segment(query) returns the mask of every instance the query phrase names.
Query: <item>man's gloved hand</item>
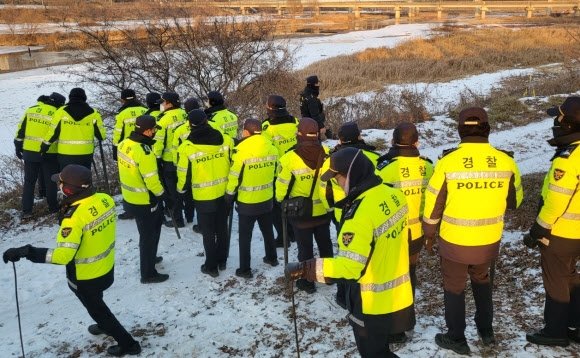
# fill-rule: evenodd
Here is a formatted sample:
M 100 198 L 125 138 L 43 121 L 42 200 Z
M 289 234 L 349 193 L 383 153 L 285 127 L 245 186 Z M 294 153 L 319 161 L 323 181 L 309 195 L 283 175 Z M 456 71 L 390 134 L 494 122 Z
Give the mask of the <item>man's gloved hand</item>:
M 164 207 L 168 210 L 172 210 L 173 208 L 173 201 L 171 197 L 168 192 L 169 191 L 164 191 L 162 195 L 160 196 L 160 200 L 163 201 L 164 205 Z
M 530 230 L 529 234 L 525 235 L 523 240 L 525 245 L 530 248 L 535 248 L 540 241 L 541 243 L 544 238 L 548 241 L 551 236 L 551 230 L 543 227 L 536 222 L 535 222 Z
M 157 163 L 158 171 L 159 175 L 161 175 L 161 173 L 163 170 L 163 160 L 161 159 L 157 159 Z
M 116 161 L 118 160 L 118 154 L 117 156 L 118 150 L 117 146 L 113 145 L 112 148 L 112 156 L 115 162 Z
M 226 208 L 228 212 L 231 210 L 234 204 L 235 200 L 235 195 L 233 194 L 227 194 L 226 192 L 225 197 Z
M 287 280 L 296 280 L 302 278 L 304 273 L 304 263 L 302 262 L 291 262 L 286 265 L 284 271 L 285 276 Z
M 30 245 L 26 245 L 18 248 L 11 248 L 7 250 L 3 253 L 3 260 L 5 263 L 12 262 L 16 262 L 20 260 L 20 258 L 26 258 L 29 253 L 32 246 Z
M 17 148 L 16 149 L 15 153 L 18 159 L 22 160 L 23 158 L 23 151 L 21 149 Z

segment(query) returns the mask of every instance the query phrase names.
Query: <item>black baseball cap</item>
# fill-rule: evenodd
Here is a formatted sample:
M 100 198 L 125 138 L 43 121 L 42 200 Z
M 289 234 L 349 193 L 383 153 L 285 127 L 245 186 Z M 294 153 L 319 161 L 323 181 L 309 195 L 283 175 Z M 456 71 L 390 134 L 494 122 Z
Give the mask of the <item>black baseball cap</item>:
M 330 158 L 330 165 L 329 169 L 322 174 L 321 179 L 323 181 L 327 181 L 333 178 L 338 174 L 344 175 L 348 177 L 349 172 L 356 160 L 360 157 L 364 157 L 363 150 L 352 147 L 345 147 L 332 154 Z
M 136 96 L 136 94 L 134 90 L 130 89 L 123 89 L 121 92 L 121 99 L 126 100 L 130 99 L 134 99 Z
M 193 127 L 202 125 L 206 123 L 207 123 L 207 115 L 204 110 L 200 109 L 193 109 L 195 110 L 191 110 L 188 114 L 188 120 L 191 126 Z
M 92 177 L 91 170 L 81 165 L 73 164 L 69 164 L 59 173 L 55 174 L 51 176 L 51 180 L 56 183 L 62 182 L 80 188 L 88 188 L 92 183 Z
M 580 97 L 576 96 L 569 97 L 559 106 L 552 107 L 547 110 L 547 114 L 554 117 L 558 117 L 563 116 L 562 121 L 573 124 L 580 124 Z
M 361 133 L 356 122 L 349 122 L 342 124 L 338 131 L 338 136 L 340 140 L 344 143 L 348 143 L 350 142 L 357 141 L 357 140 Z
M 488 122 L 488 117 L 487 113 L 484 108 L 478 107 L 472 107 L 462 110 L 459 114 L 459 126 L 466 126 L 479 125 Z
M 164 92 L 161 96 L 161 97 L 157 102 L 157 104 L 161 104 L 165 101 L 172 103 L 175 107 L 180 105 L 180 99 L 178 94 L 174 92 Z
M 150 129 L 157 127 L 158 128 L 156 120 L 153 116 L 147 115 L 142 115 L 138 117 L 137 118 L 135 124 L 135 128 L 137 132 L 142 133 L 147 130 Z

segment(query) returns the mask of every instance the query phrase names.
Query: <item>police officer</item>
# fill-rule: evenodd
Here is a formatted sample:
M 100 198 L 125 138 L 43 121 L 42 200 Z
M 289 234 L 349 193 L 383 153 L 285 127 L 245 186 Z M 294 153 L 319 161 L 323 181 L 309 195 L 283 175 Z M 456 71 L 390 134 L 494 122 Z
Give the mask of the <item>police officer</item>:
M 306 85 L 300 96 L 300 104 L 301 116 L 311 118 L 317 122 L 321 136 L 326 135 L 327 138 L 332 138 L 331 132 L 325 126 L 325 115 L 323 105 L 319 98 L 319 92 L 320 86 L 318 77 L 315 74 L 306 78 Z
M 157 119 L 158 118 L 160 113 L 161 113 L 160 108 L 160 102 L 161 96 L 159 93 L 155 92 L 149 92 L 146 96 L 146 104 L 148 108 L 147 110 L 144 114 L 152 116 Z
M 100 113 L 91 107 L 86 102 L 87 98 L 85 92 L 82 88 L 73 88 L 69 94 L 69 101 L 65 106 L 60 108 L 54 115 L 50 129 L 46 133 L 40 150 L 42 154 L 47 153 L 52 144 L 58 141 L 57 150 L 57 159 L 61 169 L 70 164 L 77 164 L 82 165 L 90 169 L 93 157 L 94 147 L 94 138 L 100 141 L 104 140 L 106 136 L 104 125 Z
M 567 346 L 570 340 L 580 344 L 580 275 L 577 266 L 580 255 L 580 195 L 578 191 L 580 180 L 580 113 L 580 97 L 574 96 L 566 99 L 561 106 L 550 108 L 548 114 L 555 117 L 552 129 L 554 138 L 548 141 L 550 145 L 556 147 L 556 153 L 551 159 L 552 165 L 544 180 L 539 213 L 536 220 L 524 242 L 530 247 L 540 246 L 542 275 L 546 297 L 544 312 L 544 328 L 534 333 L 527 334 L 526 339 L 532 343 L 551 346 Z
M 277 148 L 279 157 L 283 156 L 288 150 L 296 145 L 297 141 L 297 136 L 298 119 L 287 112 L 286 101 L 282 96 L 276 95 L 271 95 L 267 97 L 266 108 L 268 117 L 262 122 L 262 135 L 268 138 L 273 144 Z M 277 247 L 283 247 L 281 209 L 279 203 L 275 200 L 273 210 L 273 223 L 277 233 L 277 237 L 275 241 Z M 294 236 L 290 224 L 288 223 L 288 230 L 290 241 L 294 241 Z
M 186 188 L 186 191 L 176 199 L 180 201 L 183 208 L 183 214 L 187 223 L 192 223 L 194 218 L 195 209 L 191 194 L 191 188 Z M 177 165 L 177 149 L 185 139 L 186 140 L 190 133 L 190 126 L 189 121 L 186 121 L 176 129 L 173 136 L 173 157 L 174 165 Z M 199 109 L 200 107 L 199 101 L 195 98 L 188 98 L 184 103 L 184 109 L 186 114 L 195 109 Z M 198 225 L 193 225 L 193 231 L 197 233 L 201 233 Z
M 113 138 L 113 156 L 114 160 L 117 160 L 117 147 L 120 142 L 127 137 L 128 137 L 133 130 L 135 125 L 136 118 L 144 114 L 148 110 L 137 100 L 135 91 L 131 89 L 125 89 L 121 91 L 121 97 L 122 105 L 119 109 L 117 114 L 115 117 L 115 122 Z
M 50 127 L 52 119 L 57 109 L 64 104 L 65 98 L 58 93 L 54 92 L 49 96 L 40 96 L 37 101 L 37 104 L 27 109 L 24 114 L 18 126 L 17 132 L 14 141 L 16 156 L 20 159 L 24 159 L 24 180 L 22 202 L 22 218 L 31 218 L 34 199 L 34 191 L 37 178 L 41 181 L 44 181 L 45 193 L 47 199 L 48 209 L 50 213 L 58 211 L 57 194 L 57 188 L 55 183 L 50 180 L 50 177 L 58 171 L 58 163 L 56 159 L 56 144 L 51 145 L 48 149 L 46 154 L 42 156 L 40 151 L 44 136 Z
M 319 140 L 319 132 L 317 123 L 312 118 L 303 118 L 299 121 L 297 139 L 298 143 L 294 149 L 287 152 L 280 160 L 281 169 L 276 181 L 275 190 L 276 201 L 281 202 L 286 199 L 300 196 L 305 197 L 310 197 L 313 202 L 312 217 L 290 219 L 298 247 L 298 261 L 305 261 L 313 258 L 313 237 L 317 244 L 320 257 L 332 257 L 333 253 L 329 227 L 330 223 L 330 218 L 319 197 L 319 191 L 311 188 L 316 189 L 320 181 L 320 175 L 316 173 L 326 158 L 326 153 Z M 316 290 L 314 283 L 300 278 L 297 282 L 297 288 L 313 294 Z
M 435 340 L 436 344 L 443 348 L 452 350 L 460 354 L 468 354 L 470 350 L 465 338 L 465 279 L 469 274 L 476 307 L 475 320 L 478 332 L 484 345 L 494 344 L 495 340 L 492 324 L 493 316 L 492 287 L 490 282 L 489 271 L 491 263 L 499 254 L 499 247 L 504 223 L 503 219 L 506 208 L 516 208 L 520 205 L 523 195 L 519 170 L 511 155 L 495 148 L 488 143 L 490 128 L 486 111 L 482 108 L 472 107 L 460 111 L 458 130 L 461 142 L 457 148 L 445 151 L 435 168 L 425 193 L 425 204 L 423 220 L 423 227 L 427 250 L 431 253 L 437 227 L 439 226 L 439 251 L 444 290 L 445 316 L 448 332 L 437 334 Z
M 176 222 L 166 222 L 166 225 L 171 227 L 175 225 L 178 227 L 184 227 L 183 208 L 182 202 L 178 197 L 176 190 L 177 178 L 176 167 L 174 163 L 173 145 L 174 131 L 181 125 L 187 121 L 187 114 L 181 107 L 180 99 L 177 93 L 173 92 L 164 92 L 159 101 L 161 112 L 157 122 L 159 129 L 156 134 L 153 149 L 159 162 L 159 171 L 162 177 L 162 181 L 169 194 L 169 204 L 173 209 L 173 218 Z
M 239 227 L 239 249 L 240 265 L 236 272 L 237 277 L 252 278 L 250 249 L 253 229 L 255 222 L 258 222 L 264 240 L 265 254 L 262 261 L 272 266 L 278 266 L 278 261 L 274 238 L 272 222 L 272 216 L 274 188 L 274 177 L 277 170 L 278 151 L 268 139 L 261 135 L 261 122 L 256 119 L 247 119 L 244 124 L 242 134 L 243 140 L 237 145 L 232 158 L 232 165 L 229 173 L 226 196 L 226 203 L 230 208 L 236 200 L 239 217 L 238 223 Z
M 363 154 L 368 157 L 375 166 L 380 155 L 376 151 L 376 147 L 368 144 L 362 139 L 361 133 L 356 122 L 347 122 L 342 124 L 338 132 L 339 144 L 334 148 L 332 152 L 335 152 L 346 147 L 350 147 L 357 148 L 363 150 Z
M 321 176 L 324 182 L 334 177 L 347 195 L 345 199 L 336 204 L 342 209 L 341 228 L 338 237 L 339 250 L 336 258 L 319 258 L 288 264 L 285 271 L 287 277 L 292 279 L 304 278 L 310 281 L 329 282 L 336 280 L 345 280 L 347 287 L 347 297 L 346 304 L 358 351 L 362 357 L 398 357 L 388 349 L 387 337 L 389 333 L 402 332 L 411 328 L 415 323 L 412 292 L 409 271 L 407 230 L 406 226 L 408 209 L 402 192 L 382 183 L 381 179 L 374 174 L 375 168 L 373 164 L 358 148 L 345 148 L 331 155 L 330 168 Z
M 60 228 L 56 239 L 57 245 L 55 249 L 39 248 L 28 245 L 18 248 L 12 248 L 5 251 L 3 257 L 5 264 L 9 261 L 15 262 L 24 257 L 35 263 L 46 263 L 66 266 L 66 273 L 69 287 L 76 295 L 96 323 L 89 326 L 89 332 L 95 335 L 104 334 L 111 335 L 119 344 L 108 348 L 107 352 L 112 356 L 135 355 L 141 352 L 140 346 L 120 323 L 103 300 L 103 292 L 112 285 L 114 280 L 115 232 L 116 223 L 115 202 L 108 194 L 96 193 L 92 185 L 90 170 L 83 166 L 71 164 L 65 167 L 61 173 L 53 175 L 52 179 L 57 182 L 65 197 L 59 214 Z
M 416 267 L 420 252 L 425 242 L 421 225 L 422 211 L 424 207 L 424 194 L 429 180 L 433 172 L 432 162 L 427 158 L 420 156 L 418 148 L 418 132 L 414 124 L 409 122 L 402 122 L 396 126 L 393 132 L 392 145 L 387 154 L 379 158 L 377 167 L 379 175 L 383 181 L 402 191 L 405 195 L 409 211 L 408 220 L 409 259 L 411 283 L 414 297 L 417 282 Z M 389 336 L 390 343 L 403 343 L 407 340 L 405 332 Z
M 228 109 L 225 104 L 223 95 L 218 91 L 210 91 L 207 95 L 207 102 L 205 112 L 207 114 L 209 123 L 213 128 L 218 130 L 222 133 L 227 135 L 234 140 L 237 139 L 238 131 L 238 119 L 237 115 Z
M 118 145 L 118 166 L 124 210 L 135 217 L 139 235 L 140 265 L 141 283 L 155 283 L 162 282 L 168 279 L 169 275 L 158 273 L 154 264 L 161 262 L 162 257 L 157 257 L 158 247 L 163 219 L 163 214 L 159 203 L 163 200 L 170 201 L 160 181 L 156 158 L 152 149 L 154 142 L 153 138 L 157 129 L 156 121 L 154 117 L 147 115 L 142 115 L 136 119 L 134 131 Z
M 234 147 L 233 140 L 228 136 L 209 126 L 207 116 L 203 110 L 197 109 L 189 112 L 188 117 L 191 129 L 188 139 L 183 142 L 178 149 L 178 177 L 177 190 L 181 193 L 185 192 L 186 187 L 191 187 L 192 196 L 198 216 L 198 222 L 202 233 L 205 252 L 205 262 L 201 267 L 201 272 L 216 278 L 219 274 L 218 269 L 225 270 L 229 251 L 228 230 L 227 223 L 228 213 L 224 197 L 229 173 L 231 153 Z

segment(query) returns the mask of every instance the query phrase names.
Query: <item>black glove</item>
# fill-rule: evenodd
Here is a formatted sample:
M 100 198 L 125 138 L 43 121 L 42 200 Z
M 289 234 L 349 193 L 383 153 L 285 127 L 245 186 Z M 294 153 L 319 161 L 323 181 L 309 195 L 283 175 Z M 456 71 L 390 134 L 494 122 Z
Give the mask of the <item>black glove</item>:
M 158 198 L 164 203 L 164 207 L 168 210 L 172 210 L 173 208 L 173 201 L 171 197 L 168 192 L 169 191 L 164 191 L 164 193 Z
M 226 208 L 228 212 L 230 211 L 234 204 L 235 200 L 235 195 L 226 193 L 225 198 Z
M 15 153 L 19 160 L 23 158 L 23 142 L 21 141 L 14 140 L 15 149 Z
M 117 152 L 118 150 L 117 146 L 112 146 L 112 156 L 115 162 L 116 161 L 118 160 Z
M 160 176 L 163 169 L 163 160 L 161 159 L 157 159 L 158 172 Z
M 48 150 L 50 146 L 50 144 L 46 144 L 44 141 L 41 145 L 40 150 L 40 155 L 43 156 Z
M 551 230 L 543 227 L 536 222 L 535 222 L 530 230 L 529 234 L 524 236 L 524 244 L 528 247 L 535 248 L 538 244 L 543 238 L 550 239 L 551 235 Z
M 18 248 L 11 248 L 7 250 L 3 253 L 3 260 L 5 263 L 12 262 L 16 262 L 20 260 L 20 258 L 26 258 L 30 251 L 31 245 L 26 245 Z
M 19 148 L 16 148 L 15 155 L 16 153 L 17 158 L 22 160 L 23 158 L 23 152 L 20 148 L 20 151 Z

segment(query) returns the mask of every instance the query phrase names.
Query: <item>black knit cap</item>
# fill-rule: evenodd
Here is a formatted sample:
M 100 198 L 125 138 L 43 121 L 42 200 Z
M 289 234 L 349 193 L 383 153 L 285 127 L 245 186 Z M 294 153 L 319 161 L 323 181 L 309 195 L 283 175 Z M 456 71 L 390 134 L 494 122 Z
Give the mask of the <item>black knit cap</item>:
M 548 109 L 547 114 L 554 117 L 558 117 L 563 116 L 561 122 L 572 124 L 576 126 L 580 126 L 580 97 L 576 96 L 572 96 L 567 98 L 560 106 L 556 106 Z
M 136 95 L 135 91 L 131 89 L 123 89 L 121 92 L 121 99 L 125 100 L 134 99 L 135 99 Z
M 66 100 L 66 98 L 62 95 L 61 94 L 56 92 L 52 92 L 49 97 L 51 102 L 55 107 L 59 107 L 65 104 Z
M 69 100 L 78 99 L 84 101 L 88 100 L 85 92 L 84 89 L 80 88 L 72 88 L 69 94 Z
M 341 141 L 341 142 L 346 143 L 353 142 L 357 141 L 360 135 L 360 131 L 356 122 L 349 122 L 345 123 L 339 128 L 338 135 Z
M 73 164 L 69 164 L 59 173 L 55 174 L 51 176 L 51 180 L 56 183 L 62 182 L 66 184 L 72 185 L 78 188 L 88 188 L 92 183 L 92 177 L 91 170 L 81 165 Z
M 413 123 L 409 122 L 402 122 L 394 129 L 393 134 L 393 138 L 394 144 L 403 145 L 411 145 L 415 144 L 418 140 L 418 132 L 416 127 Z
M 138 117 L 137 118 L 135 124 L 135 130 L 139 133 L 143 133 L 147 130 L 151 129 L 157 126 L 156 120 L 153 116 L 147 115 L 142 115 Z
M 184 103 L 184 108 L 187 113 L 195 109 L 199 109 L 200 108 L 200 104 L 197 98 L 189 97 Z
M 327 181 L 339 174 L 349 177 L 350 172 L 353 167 L 357 168 L 366 161 L 368 161 L 372 167 L 369 159 L 363 154 L 362 150 L 352 147 L 346 147 L 339 150 L 332 154 L 330 158 L 330 168 L 322 174 L 321 179 L 323 181 Z M 356 163 L 360 161 L 360 165 Z
M 211 91 L 207 94 L 207 98 L 210 104 L 210 105 L 214 106 L 221 105 L 224 103 L 224 98 L 222 94 L 218 91 Z
M 207 115 L 204 110 L 200 109 L 194 109 L 188 113 L 188 120 L 189 122 L 191 127 L 199 126 L 203 125 L 207 123 Z
M 306 78 L 306 83 L 309 84 L 313 85 L 319 83 L 319 79 L 318 79 L 317 75 L 312 75 Z

